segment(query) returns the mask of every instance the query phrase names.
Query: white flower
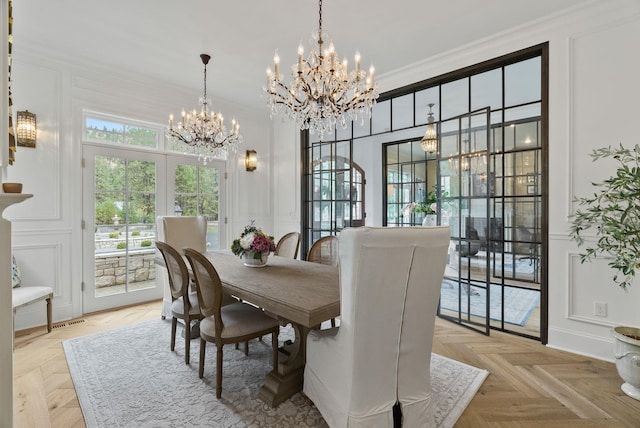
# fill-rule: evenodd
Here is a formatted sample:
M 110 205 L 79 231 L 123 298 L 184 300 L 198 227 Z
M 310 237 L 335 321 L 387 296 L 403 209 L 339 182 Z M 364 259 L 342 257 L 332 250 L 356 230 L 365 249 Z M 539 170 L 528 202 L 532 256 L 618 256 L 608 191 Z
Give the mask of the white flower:
M 437 212 L 437 203 L 433 203 L 430 205 L 430 209 L 431 209 L 433 213 Z
M 251 232 L 240 239 L 240 243 L 241 247 L 245 250 L 250 250 L 253 243 L 254 238 L 254 234 L 255 233 Z

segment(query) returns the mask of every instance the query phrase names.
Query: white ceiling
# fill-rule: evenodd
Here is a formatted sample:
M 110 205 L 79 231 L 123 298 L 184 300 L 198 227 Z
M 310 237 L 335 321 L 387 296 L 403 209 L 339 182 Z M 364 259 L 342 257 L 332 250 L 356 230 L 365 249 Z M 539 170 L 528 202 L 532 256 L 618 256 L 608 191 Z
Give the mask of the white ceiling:
M 316 0 L 238 0 L 232 1 L 168 0 L 14 0 L 14 51 L 17 59 L 22 46 L 28 51 L 46 52 L 63 60 L 134 75 L 141 79 L 149 77 L 197 92 L 202 91 L 202 65 L 199 56 L 203 52 L 213 55 L 208 67 L 208 92 L 213 95 L 214 107 L 216 97 L 266 110 L 266 102 L 262 94 L 266 67 L 272 65 L 273 52 L 278 48 L 283 72 L 295 61 L 298 43 L 302 42 L 308 52 L 318 25 L 318 8 Z M 421 60 L 509 29 L 527 24 L 570 7 L 578 7 L 592 0 L 451 0 L 443 1 L 409 0 L 390 1 L 374 0 L 325 0 L 323 4 L 323 28 L 331 37 L 338 53 L 352 64 L 355 51 L 360 51 L 364 68 L 373 62 L 378 77 Z

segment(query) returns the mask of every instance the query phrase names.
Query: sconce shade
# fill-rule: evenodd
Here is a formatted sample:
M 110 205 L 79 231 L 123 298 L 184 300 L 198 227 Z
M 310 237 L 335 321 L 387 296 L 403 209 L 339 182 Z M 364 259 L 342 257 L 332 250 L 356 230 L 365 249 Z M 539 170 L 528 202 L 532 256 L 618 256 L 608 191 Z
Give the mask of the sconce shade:
M 257 166 L 257 152 L 254 150 L 246 150 L 245 166 L 247 171 L 252 171 L 256 170 Z
M 35 148 L 36 144 L 36 133 L 37 129 L 36 122 L 36 115 L 26 110 L 17 112 L 17 124 L 16 129 L 17 143 L 19 146 Z

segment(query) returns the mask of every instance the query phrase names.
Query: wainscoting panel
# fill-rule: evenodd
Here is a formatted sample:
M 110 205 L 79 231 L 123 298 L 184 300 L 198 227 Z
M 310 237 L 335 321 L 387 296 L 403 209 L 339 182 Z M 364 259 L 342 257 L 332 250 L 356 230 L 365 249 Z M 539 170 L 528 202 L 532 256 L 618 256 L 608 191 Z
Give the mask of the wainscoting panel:
M 567 306 L 567 319 L 584 322 L 606 327 L 611 327 L 622 324 L 637 323 L 637 299 L 632 296 L 638 292 L 630 290 L 626 292 L 619 287 L 612 279 L 614 272 L 607 264 L 611 259 L 600 258 L 587 263 L 581 263 L 579 253 L 569 253 L 567 262 L 569 279 Z M 601 316 L 596 315 L 595 304 L 606 305 L 605 313 Z M 634 304 L 629 304 L 629 300 L 633 300 Z

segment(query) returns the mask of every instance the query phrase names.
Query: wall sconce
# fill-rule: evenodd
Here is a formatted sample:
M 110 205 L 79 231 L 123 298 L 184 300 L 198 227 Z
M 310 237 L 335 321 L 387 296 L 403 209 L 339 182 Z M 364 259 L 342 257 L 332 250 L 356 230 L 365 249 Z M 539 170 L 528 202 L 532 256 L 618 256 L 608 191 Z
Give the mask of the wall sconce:
M 252 171 L 256 170 L 257 166 L 257 152 L 254 150 L 246 150 L 246 154 L 245 161 L 246 171 Z
M 36 147 L 36 133 L 37 129 L 36 124 L 36 115 L 27 110 L 17 112 L 17 118 L 16 133 L 18 146 L 34 148 Z

